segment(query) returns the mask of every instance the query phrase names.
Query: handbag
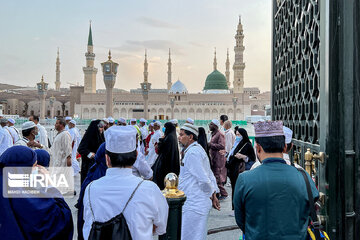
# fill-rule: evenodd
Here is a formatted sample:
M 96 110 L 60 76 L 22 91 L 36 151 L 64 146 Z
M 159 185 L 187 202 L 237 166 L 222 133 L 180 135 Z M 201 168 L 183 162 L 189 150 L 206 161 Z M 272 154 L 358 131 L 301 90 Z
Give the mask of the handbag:
M 90 184 L 88 189 L 89 203 L 93 221 L 91 229 L 88 240 L 94 240 L 113 239 L 130 240 L 132 239 L 130 231 L 123 213 L 137 190 L 144 180 L 141 180 L 135 189 L 126 203 L 121 213 L 116 216 L 105 222 L 99 222 L 95 221 L 95 219 L 90 200 L 90 188 L 92 183 Z
M 309 181 L 306 174 L 303 169 L 298 169 L 301 173 L 305 181 L 306 185 L 309 202 L 310 208 L 310 216 L 312 221 L 309 225 L 307 231 L 307 235 L 306 240 L 330 240 L 330 239 L 325 231 L 321 230 L 321 225 L 317 217 L 314 201 Z

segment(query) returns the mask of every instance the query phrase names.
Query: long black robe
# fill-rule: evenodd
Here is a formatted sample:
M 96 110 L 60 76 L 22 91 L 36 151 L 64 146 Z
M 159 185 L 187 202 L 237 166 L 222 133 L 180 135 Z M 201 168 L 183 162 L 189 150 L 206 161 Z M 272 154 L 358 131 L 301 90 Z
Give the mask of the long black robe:
M 254 149 L 251 142 L 248 137 L 248 135 L 245 129 L 241 128 L 240 127 L 237 131 L 241 134 L 243 138 L 238 144 L 229 158 L 229 164 L 227 164 L 228 172 L 228 176 L 230 180 L 232 189 L 232 198 L 233 200 L 235 186 L 239 173 L 240 173 L 246 170 L 249 170 L 256 159 Z M 248 161 L 246 164 L 243 159 L 239 159 L 234 156 L 238 153 L 240 153 L 247 156 L 248 157 Z M 232 204 L 232 209 L 234 209 L 233 202 Z
M 158 148 L 158 156 L 152 168 L 153 170 L 153 180 L 158 186 L 161 190 L 164 189 L 164 180 L 165 176 L 169 173 L 174 173 L 179 176 L 180 166 L 179 151 L 178 147 L 178 143 L 175 126 L 170 122 L 168 122 L 164 125 L 166 129 L 165 132 L 165 137 L 159 139 Z
M 84 135 L 81 142 L 80 143 L 78 149 L 79 154 L 80 154 L 82 159 L 81 170 L 81 184 L 84 181 L 90 168 L 95 162 L 94 158 L 91 159 L 87 157 L 90 152 L 96 153 L 100 145 L 105 141 L 103 133 L 100 133 L 98 126 L 100 122 L 100 120 L 96 120 L 91 122 Z

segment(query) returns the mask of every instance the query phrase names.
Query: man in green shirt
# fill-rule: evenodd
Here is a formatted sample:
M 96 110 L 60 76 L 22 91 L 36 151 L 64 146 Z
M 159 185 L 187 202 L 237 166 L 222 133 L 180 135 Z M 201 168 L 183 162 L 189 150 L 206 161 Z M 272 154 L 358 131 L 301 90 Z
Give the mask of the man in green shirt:
M 247 240 L 262 239 L 293 240 L 305 240 L 310 212 L 306 185 L 302 174 L 294 167 L 286 164 L 282 156 L 285 146 L 285 139 L 283 131 L 283 125 L 281 121 L 275 122 L 261 122 L 254 124 L 255 130 L 256 152 L 258 158 L 262 165 L 250 171 L 247 171 L 239 175 L 236 185 L 234 195 L 235 218 L 238 225 L 244 233 Z M 315 201 L 319 198 L 319 194 L 314 183 L 309 175 L 307 174 L 310 183 L 313 196 Z

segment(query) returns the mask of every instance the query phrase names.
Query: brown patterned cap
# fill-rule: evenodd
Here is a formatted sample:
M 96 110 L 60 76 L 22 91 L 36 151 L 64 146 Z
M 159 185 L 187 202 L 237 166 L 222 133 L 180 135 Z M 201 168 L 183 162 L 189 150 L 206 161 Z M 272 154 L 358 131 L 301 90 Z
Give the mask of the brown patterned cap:
M 283 126 L 283 122 L 281 121 L 267 121 L 265 122 L 260 122 L 254 123 L 255 135 L 255 137 L 261 137 L 280 136 L 284 136 Z

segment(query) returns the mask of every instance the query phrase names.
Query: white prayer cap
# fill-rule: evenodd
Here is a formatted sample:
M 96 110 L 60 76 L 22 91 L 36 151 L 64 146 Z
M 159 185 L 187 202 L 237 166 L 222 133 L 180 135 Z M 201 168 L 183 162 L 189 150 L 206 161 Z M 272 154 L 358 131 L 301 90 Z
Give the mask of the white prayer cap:
M 70 120 L 72 120 L 72 117 L 69 116 L 65 117 L 66 122 L 67 121 Z
M 114 123 L 115 122 L 114 118 L 110 117 L 108 117 L 108 122 L 110 123 Z
M 121 123 L 126 124 L 126 119 L 122 118 L 120 118 L 117 120 Z
M 130 122 L 136 122 L 138 120 L 136 118 L 132 118 L 131 117 Z
M 76 125 L 76 121 L 75 120 L 72 120 L 69 122 L 73 124 Z
M 289 128 L 284 126 L 283 125 L 283 129 L 285 137 L 285 142 L 286 144 L 290 144 L 292 140 L 293 131 Z
M 178 120 L 177 119 L 173 119 L 169 121 L 172 122 L 174 124 L 178 124 Z
M 128 153 L 133 151 L 136 150 L 136 136 L 137 132 L 135 128 L 132 126 L 114 126 L 105 131 L 106 150 L 113 153 Z
M 108 118 L 103 118 L 103 121 L 108 124 L 109 122 Z
M 198 127 L 194 126 L 194 125 L 189 123 L 185 123 L 181 128 L 181 130 L 186 130 L 196 135 L 197 137 L 198 135 Z
M 13 124 L 15 124 L 15 120 L 11 118 L 8 118 L 7 121 Z
M 160 121 L 157 121 L 153 124 L 158 124 L 156 125 L 161 126 L 162 125 Z
M 30 129 L 36 127 L 36 125 L 33 121 L 29 121 L 22 124 L 22 130 L 25 130 Z
M 140 122 L 147 123 L 147 122 L 143 117 L 142 119 L 141 117 Z
M 154 122 L 152 122 L 151 121 L 150 126 L 154 126 Z
M 214 124 L 219 128 L 220 128 L 220 124 L 219 120 L 215 119 L 214 118 L 211 122 Z
M 187 118 L 187 123 L 194 124 L 194 120 L 190 118 Z

